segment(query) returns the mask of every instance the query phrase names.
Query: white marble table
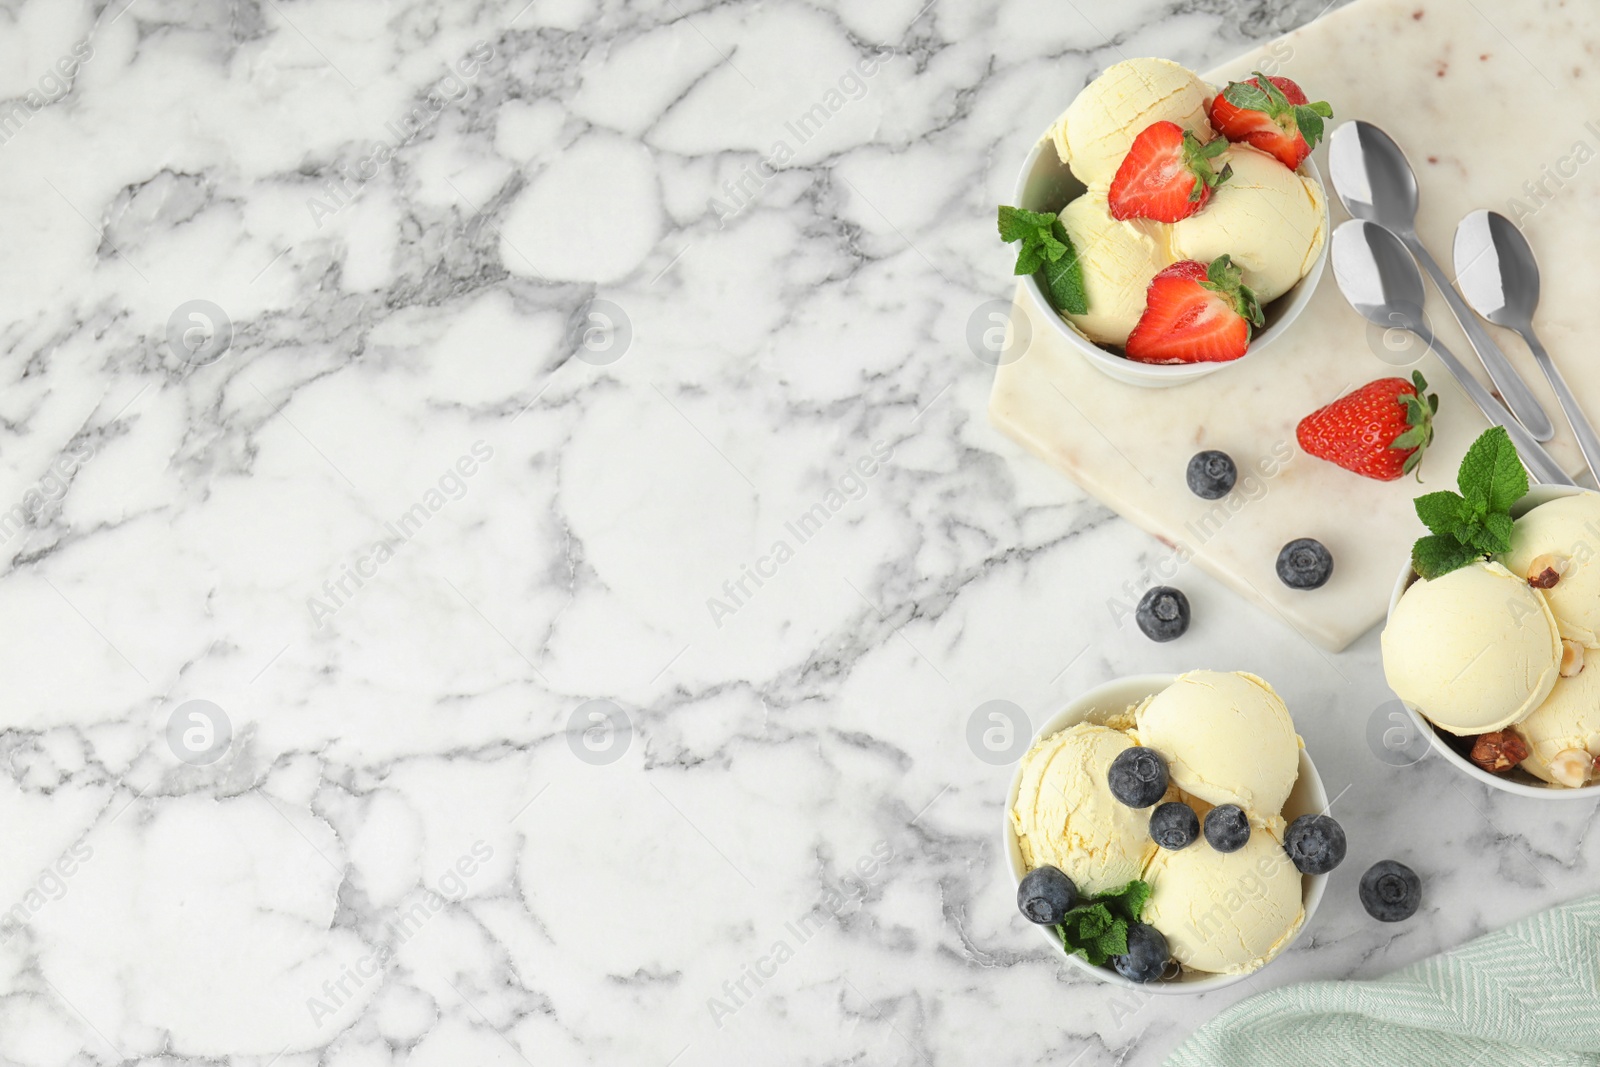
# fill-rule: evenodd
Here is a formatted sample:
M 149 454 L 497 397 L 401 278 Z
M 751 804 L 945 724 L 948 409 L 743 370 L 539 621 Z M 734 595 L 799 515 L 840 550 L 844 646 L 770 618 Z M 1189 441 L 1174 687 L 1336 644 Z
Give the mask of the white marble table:
M 1184 641 L 1156 647 L 1105 614 L 1163 550 L 990 428 L 984 413 L 991 373 L 963 339 L 972 313 L 1011 290 L 991 217 L 1029 143 L 1093 71 L 1125 55 L 1165 54 L 1200 69 L 1319 14 L 1322 3 L 1260 4 L 984 2 L 690 4 L 501 0 L 480 4 L 28 0 L 4 12 L 0 160 L 0 539 L 0 708 L 0 1062 L 8 1064 L 780 1064 L 1155 1063 L 1205 1018 L 1254 989 L 1299 979 L 1376 975 L 1593 886 L 1593 808 L 1512 801 L 1459 782 L 1434 758 L 1397 769 L 1373 756 L 1364 730 L 1385 699 L 1372 635 L 1329 656 L 1192 569 L 1180 573 L 1198 621 Z M 1352 854 L 1300 944 L 1247 987 L 1150 1006 L 1069 975 L 1016 913 L 997 841 L 1008 767 L 967 737 L 977 708 L 1009 700 L 1032 720 L 1113 675 L 1204 666 L 1257 671 L 1284 692 L 1350 832 Z M 1380 928 L 1356 904 L 1359 871 L 1391 855 L 1422 871 L 1429 899 L 1413 922 Z

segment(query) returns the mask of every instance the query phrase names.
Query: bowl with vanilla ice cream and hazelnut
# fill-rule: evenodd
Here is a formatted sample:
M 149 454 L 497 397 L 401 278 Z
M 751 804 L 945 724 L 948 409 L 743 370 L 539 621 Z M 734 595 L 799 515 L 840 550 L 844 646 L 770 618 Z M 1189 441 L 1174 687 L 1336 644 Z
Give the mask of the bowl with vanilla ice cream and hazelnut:
M 1479 552 L 1470 544 L 1443 569 L 1413 553 L 1395 588 L 1381 642 L 1386 679 L 1438 754 L 1459 771 L 1504 792 L 1544 799 L 1594 801 L 1600 746 L 1600 493 L 1576 486 L 1538 485 L 1529 489 L 1507 508 L 1509 534 L 1493 551 Z

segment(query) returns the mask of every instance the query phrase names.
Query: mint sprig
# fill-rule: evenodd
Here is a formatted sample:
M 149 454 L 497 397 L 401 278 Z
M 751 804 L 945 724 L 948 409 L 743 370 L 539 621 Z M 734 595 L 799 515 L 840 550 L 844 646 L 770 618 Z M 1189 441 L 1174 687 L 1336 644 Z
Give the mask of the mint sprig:
M 1066 913 L 1056 930 L 1069 954 L 1078 954 L 1095 966 L 1104 965 L 1111 957 L 1127 953 L 1127 934 L 1129 925 L 1138 922 L 1151 892 L 1150 884 L 1141 880 L 1135 880 L 1125 885 L 1085 900 Z
M 1055 308 L 1069 314 L 1086 314 L 1088 309 L 1082 266 L 1076 249 L 1057 215 L 1052 212 L 1035 212 L 1009 206 L 1000 206 L 998 210 L 998 228 L 1001 239 L 1008 243 L 1021 241 L 1014 273 L 1019 276 L 1042 272 L 1046 288 Z
M 1412 553 L 1413 570 L 1429 581 L 1490 555 L 1510 551 L 1513 523 L 1509 509 L 1529 491 L 1528 477 L 1504 427 L 1495 426 L 1485 431 L 1470 447 L 1458 470 L 1458 493 L 1443 490 L 1426 494 L 1414 500 L 1417 515 L 1431 533 L 1415 542 Z

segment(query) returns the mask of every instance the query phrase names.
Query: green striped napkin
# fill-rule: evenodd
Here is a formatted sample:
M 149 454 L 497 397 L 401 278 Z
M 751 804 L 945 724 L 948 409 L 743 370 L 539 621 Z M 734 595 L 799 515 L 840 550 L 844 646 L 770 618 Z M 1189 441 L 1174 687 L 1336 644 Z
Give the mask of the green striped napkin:
M 1600 897 L 1589 897 L 1554 908 L 1377 980 L 1321 982 L 1289 986 L 1249 998 L 1219 1014 L 1173 1054 L 1167 1067 L 1320 1067 L 1325 1064 L 1416 1067 L 1600 1067 Z

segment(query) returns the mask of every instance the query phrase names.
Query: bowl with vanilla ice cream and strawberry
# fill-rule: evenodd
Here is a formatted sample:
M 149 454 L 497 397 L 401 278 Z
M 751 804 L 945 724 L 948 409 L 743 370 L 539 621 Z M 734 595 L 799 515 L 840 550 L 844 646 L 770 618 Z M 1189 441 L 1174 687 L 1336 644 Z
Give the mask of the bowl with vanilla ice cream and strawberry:
M 1173 386 L 1214 372 L 1262 348 L 1287 330 L 1310 299 L 1325 263 L 1329 213 L 1320 175 L 1310 155 L 1333 111 L 1287 78 L 1261 74 L 1216 90 L 1186 68 L 1165 59 L 1142 58 L 1112 65 L 1081 92 L 1030 153 L 1020 176 L 1012 205 L 999 208 L 999 236 L 1017 247 L 1016 271 L 1041 318 L 1096 367 L 1120 381 L 1146 386 Z

